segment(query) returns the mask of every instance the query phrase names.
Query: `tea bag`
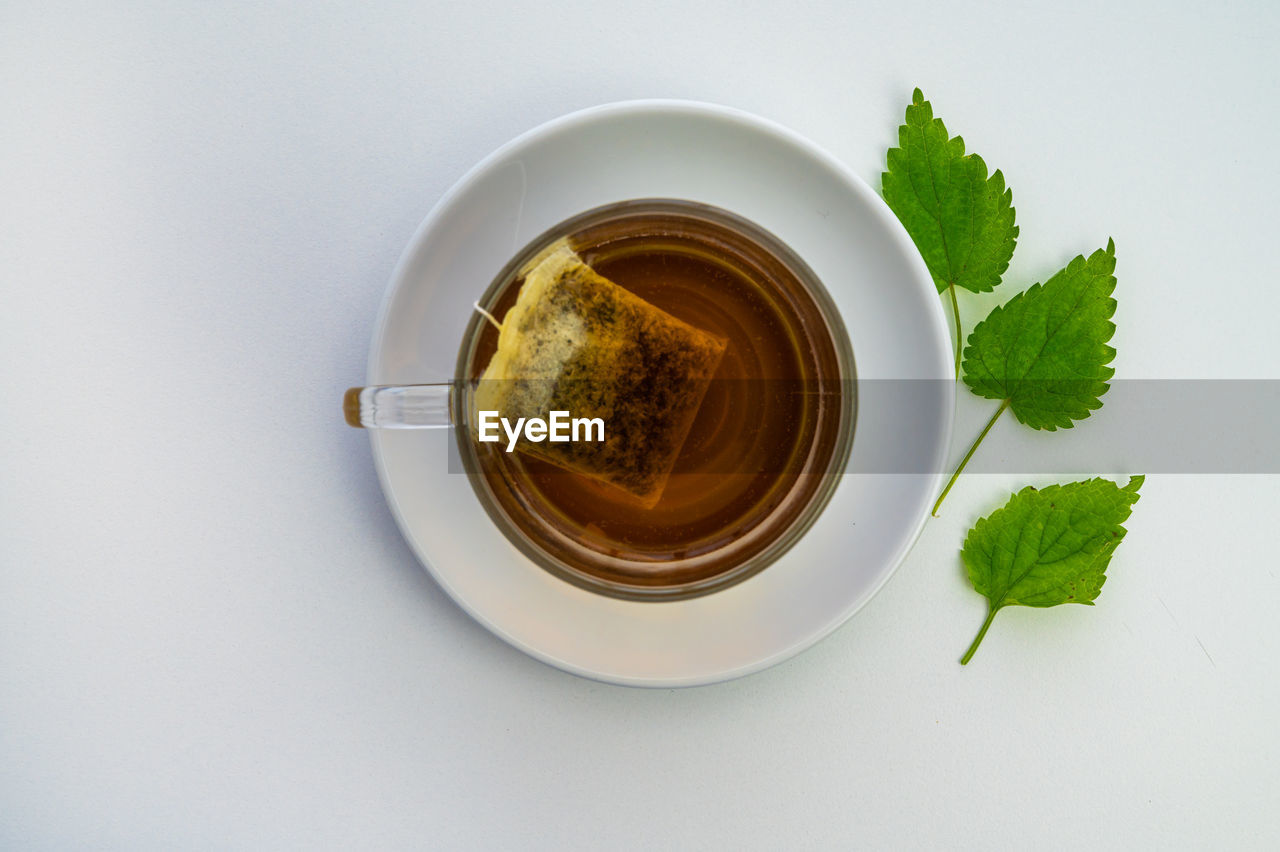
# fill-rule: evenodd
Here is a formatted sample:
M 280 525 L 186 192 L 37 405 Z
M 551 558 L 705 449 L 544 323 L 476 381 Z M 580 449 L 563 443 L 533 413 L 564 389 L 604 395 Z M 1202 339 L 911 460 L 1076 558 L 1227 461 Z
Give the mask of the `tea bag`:
M 517 450 L 622 490 L 645 508 L 657 503 L 725 349 L 726 341 L 679 320 L 593 271 L 564 240 L 560 239 L 523 268 L 524 280 L 518 297 L 501 322 L 497 349 L 481 378 L 474 397 L 476 411 L 496 411 L 513 425 L 520 417 L 549 419 L 552 411 L 568 411 L 571 418 L 600 418 L 604 424 L 604 441 L 534 442 L 520 438 Z

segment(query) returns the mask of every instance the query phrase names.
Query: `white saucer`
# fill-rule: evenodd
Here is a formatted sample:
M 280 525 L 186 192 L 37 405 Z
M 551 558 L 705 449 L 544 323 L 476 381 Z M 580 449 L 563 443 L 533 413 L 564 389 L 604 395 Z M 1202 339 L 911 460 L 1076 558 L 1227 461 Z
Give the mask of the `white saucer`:
M 554 120 L 511 141 L 475 166 L 442 198 L 414 235 L 393 275 L 373 340 L 367 383 L 394 384 L 452 379 L 460 340 L 475 301 L 514 254 L 544 230 L 591 207 L 632 198 L 679 198 L 712 204 L 746 217 L 776 234 L 810 264 L 841 310 L 854 350 L 858 379 L 926 379 L 913 394 L 861 394 L 850 470 L 882 469 L 880 458 L 912 459 L 919 473 L 846 474 L 824 512 L 796 546 L 754 578 L 703 598 L 665 603 L 633 602 L 602 597 L 559 580 L 521 555 L 491 523 L 464 474 L 449 472 L 448 430 L 369 432 L 383 490 L 403 533 L 423 564 L 459 605 L 494 633 L 534 657 L 576 674 L 619 684 L 666 687 L 713 683 L 758 671 L 806 649 L 839 626 L 869 600 L 902 561 L 924 524 L 949 444 L 954 404 L 950 339 L 937 291 L 910 239 L 880 197 L 845 166 L 804 138 L 772 122 L 729 108 L 685 101 L 645 100 L 600 106 Z

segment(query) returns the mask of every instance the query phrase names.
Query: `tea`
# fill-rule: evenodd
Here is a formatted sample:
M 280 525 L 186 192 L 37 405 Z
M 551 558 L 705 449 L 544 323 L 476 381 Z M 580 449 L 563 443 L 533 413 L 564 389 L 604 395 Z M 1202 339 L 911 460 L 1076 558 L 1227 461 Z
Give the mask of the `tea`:
M 848 453 L 853 417 L 851 355 L 845 332 L 815 275 L 777 239 L 753 224 L 715 208 L 678 201 L 628 202 L 582 215 L 534 242 L 522 256 L 526 260 L 562 237 L 596 273 L 670 315 L 725 342 L 723 354 L 657 502 L 645 509 L 610 484 L 523 453 L 508 454 L 495 444 L 479 444 L 467 430 L 458 430 L 464 458 L 472 461 L 473 482 L 492 499 L 481 501 L 506 518 L 514 542 L 545 566 L 571 582 L 625 597 L 673 597 L 699 593 L 741 578 L 771 562 L 817 516 Z M 519 258 L 493 286 L 483 303 L 500 320 L 515 302 L 522 284 Z M 463 354 L 463 375 L 477 380 L 496 350 L 498 333 L 486 324 Z

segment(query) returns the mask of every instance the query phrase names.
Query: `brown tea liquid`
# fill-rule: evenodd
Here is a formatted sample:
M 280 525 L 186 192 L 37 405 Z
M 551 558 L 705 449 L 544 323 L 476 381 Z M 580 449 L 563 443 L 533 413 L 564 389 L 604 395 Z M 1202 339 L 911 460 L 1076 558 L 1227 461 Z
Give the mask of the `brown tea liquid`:
M 616 488 L 519 453 L 504 453 L 500 444 L 473 444 L 487 485 L 504 514 L 536 548 L 553 555 L 575 582 L 574 572 L 612 584 L 645 588 L 705 583 L 768 550 L 804 510 L 833 468 L 843 418 L 850 414 L 834 335 L 808 288 L 777 254 L 786 247 L 763 245 L 764 233 L 744 234 L 748 222 L 735 227 L 699 214 L 699 206 L 670 203 L 663 209 L 639 208 L 569 233 L 570 244 L 595 271 L 680 320 L 727 340 L 728 346 L 658 503 L 644 510 Z M 496 347 L 497 332 L 486 325 L 471 356 L 468 376 L 478 378 Z M 492 311 L 500 320 L 518 295 L 520 280 L 515 278 L 492 301 Z M 736 552 L 722 560 L 715 556 L 737 541 Z

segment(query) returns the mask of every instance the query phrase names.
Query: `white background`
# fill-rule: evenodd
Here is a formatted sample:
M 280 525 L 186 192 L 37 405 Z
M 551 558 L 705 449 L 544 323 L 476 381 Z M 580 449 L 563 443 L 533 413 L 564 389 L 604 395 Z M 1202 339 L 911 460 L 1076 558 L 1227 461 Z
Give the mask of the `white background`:
M 913 86 L 1012 186 L 1022 235 L 1004 287 L 963 304 L 969 321 L 1072 257 L 1117 239 L 1119 377 L 1277 377 L 1274 328 L 1280 297 L 1275 268 L 1280 10 L 1270 3 L 761 3 L 597 3 L 102 4 L 0 3 L 0 626 L 0 846 L 7 848 L 567 848 L 1070 847 L 1273 847 L 1280 842 L 1280 637 L 1275 532 L 1280 476 L 1150 476 L 1097 607 L 1002 611 L 971 666 L 957 665 L 986 608 L 962 577 L 957 552 L 966 528 L 1033 476 L 966 477 L 886 589 L 845 627 L 795 660 L 737 682 L 682 691 L 639 691 L 587 682 L 528 659 L 472 623 L 426 575 L 399 536 L 376 483 L 367 438 L 339 421 L 341 390 L 362 380 L 374 318 L 398 252 L 436 200 L 475 161 L 520 131 L 577 108 L 634 97 L 685 97 L 742 107 L 797 129 L 840 157 L 875 187 Z M 962 393 L 956 442 L 968 442 L 991 407 Z M 989 451 L 1019 426 L 1008 418 L 992 432 Z

